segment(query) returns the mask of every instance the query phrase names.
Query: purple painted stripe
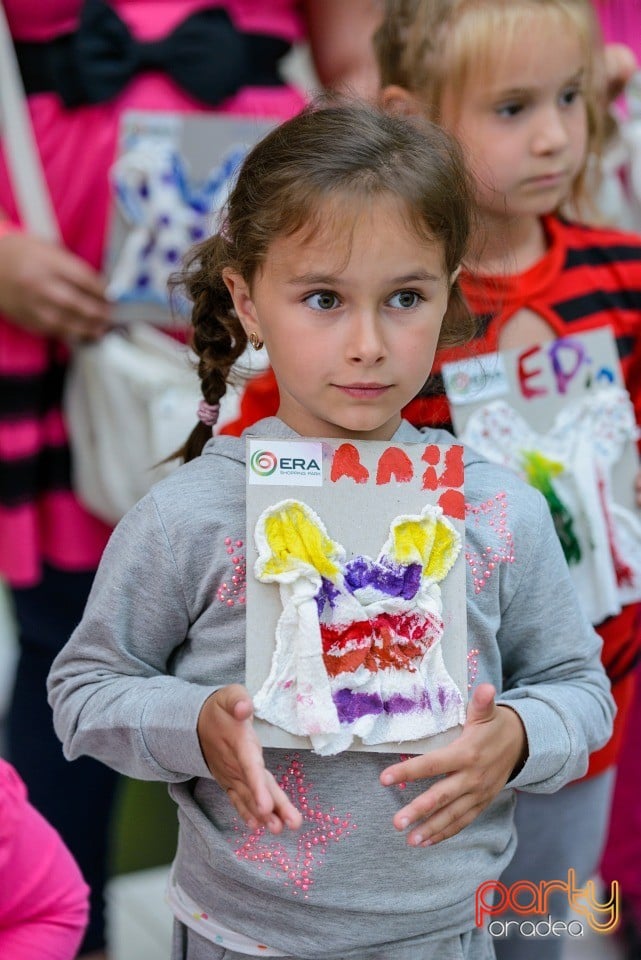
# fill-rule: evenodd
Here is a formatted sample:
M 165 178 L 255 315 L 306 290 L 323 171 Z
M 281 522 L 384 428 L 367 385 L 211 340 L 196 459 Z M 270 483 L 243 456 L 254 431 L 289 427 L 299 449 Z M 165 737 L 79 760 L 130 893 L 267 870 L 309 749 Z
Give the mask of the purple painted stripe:
M 333 693 L 332 697 L 338 713 L 340 724 L 349 724 L 366 715 L 378 715 L 384 712 L 384 707 L 382 699 L 379 694 L 355 693 L 349 689 L 345 688 Z
M 344 688 L 333 693 L 333 700 L 337 710 L 340 723 L 349 724 L 364 716 L 371 715 L 380 715 L 384 713 L 391 715 L 400 715 L 415 712 L 433 711 L 431 699 L 427 690 L 420 691 L 415 699 L 399 694 L 394 694 L 384 701 L 379 693 L 366 693 L 353 691 L 348 688 Z M 442 711 L 453 695 L 443 687 L 439 687 L 437 696 Z
M 373 587 L 380 592 L 391 597 L 401 597 L 407 600 L 412 599 L 416 594 L 420 585 L 422 573 L 422 568 L 420 564 L 411 564 L 407 566 L 395 563 L 387 558 L 380 562 L 359 555 L 350 560 L 345 566 L 345 584 L 351 592 L 368 587 Z

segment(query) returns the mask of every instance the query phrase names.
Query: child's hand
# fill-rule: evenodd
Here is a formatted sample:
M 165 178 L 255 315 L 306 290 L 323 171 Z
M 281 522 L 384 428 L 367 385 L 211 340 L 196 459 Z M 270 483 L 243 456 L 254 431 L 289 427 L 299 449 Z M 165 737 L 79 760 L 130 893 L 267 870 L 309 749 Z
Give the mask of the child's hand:
M 302 822 L 302 816 L 276 782 L 272 774 L 265 768 L 261 746 L 252 725 L 253 707 L 251 697 L 243 686 L 235 684 L 220 689 L 207 699 L 198 718 L 197 731 L 203 755 L 214 778 L 227 793 L 230 800 L 242 818 L 252 830 L 264 825 L 272 834 L 280 833 L 285 825 L 297 830 Z
M 430 845 L 453 836 L 473 821 L 503 788 L 515 769 L 527 758 L 527 742 L 524 728 L 516 712 L 505 706 L 496 706 L 494 702 L 495 688 L 489 684 L 480 684 L 474 690 L 468 705 L 466 721 L 461 735 L 448 746 L 389 767 L 380 774 L 384 786 L 431 777 L 443 778 L 396 813 L 392 822 L 399 832 L 411 826 L 407 841 L 411 846 Z

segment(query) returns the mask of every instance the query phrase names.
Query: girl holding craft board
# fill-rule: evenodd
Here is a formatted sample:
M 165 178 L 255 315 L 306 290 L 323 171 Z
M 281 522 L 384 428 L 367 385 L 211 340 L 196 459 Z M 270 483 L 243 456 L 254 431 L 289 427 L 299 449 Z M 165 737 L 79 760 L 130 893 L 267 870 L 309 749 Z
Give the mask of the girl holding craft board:
M 184 449 L 186 464 L 153 489 L 119 524 L 108 546 L 82 621 L 54 664 L 48 684 L 55 725 L 70 760 L 87 753 L 135 777 L 165 780 L 180 809 L 179 846 L 167 895 L 176 917 L 173 958 L 232 960 L 250 955 L 317 958 L 490 958 L 494 952 L 484 927 L 475 925 L 474 898 L 479 883 L 498 876 L 513 854 L 513 787 L 549 793 L 585 772 L 588 754 L 610 735 L 612 708 L 596 635 L 579 608 L 544 499 L 510 472 L 469 455 L 465 461 L 465 501 L 455 498 L 466 548 L 442 506 L 428 504 L 413 515 L 390 516 L 389 536 L 376 560 L 342 553 L 329 517 L 282 493 L 248 530 L 257 545 L 246 543 L 245 439 L 210 436 L 232 365 L 248 344 L 267 347 L 281 393 L 279 413 L 250 431 L 262 441 L 246 471 L 269 476 L 287 460 L 270 449 L 305 437 L 342 440 L 344 467 L 331 473 L 356 490 L 366 477 L 350 446 L 367 440 L 394 446 L 394 469 L 377 466 L 377 483 L 398 474 L 403 449 L 424 451 L 425 486 L 437 477 L 438 448 L 453 442 L 445 431 L 420 433 L 402 419 L 401 410 L 422 387 L 438 347 L 468 336 L 470 317 L 460 295 L 457 278 L 468 240 L 472 199 L 461 153 L 448 135 L 432 124 L 414 125 L 361 106 L 334 106 L 307 111 L 271 133 L 250 152 L 241 169 L 218 234 L 196 247 L 185 271 L 203 394 L 198 423 Z M 290 618 L 284 606 L 273 664 L 307 655 L 308 686 L 296 675 L 261 689 L 254 706 L 245 682 L 245 564 L 248 578 L 279 582 L 284 599 L 306 578 Z M 436 664 L 451 611 L 443 602 L 457 562 L 465 570 L 468 649 L 458 638 L 472 693 L 443 674 L 435 690 L 422 672 L 426 657 Z M 315 749 L 261 748 L 252 721 L 254 712 L 275 722 L 293 704 L 294 731 L 316 737 Z M 418 728 L 458 735 L 442 746 L 410 756 Z M 358 627 L 359 642 L 313 641 Z M 344 750 L 344 734 L 363 736 L 374 748 Z M 450 487 L 459 484 L 462 464 L 449 460 Z M 397 762 L 381 751 L 392 738 L 403 755 Z M 332 690 L 320 710 L 315 687 Z M 313 474 L 318 460 L 309 455 L 303 466 Z

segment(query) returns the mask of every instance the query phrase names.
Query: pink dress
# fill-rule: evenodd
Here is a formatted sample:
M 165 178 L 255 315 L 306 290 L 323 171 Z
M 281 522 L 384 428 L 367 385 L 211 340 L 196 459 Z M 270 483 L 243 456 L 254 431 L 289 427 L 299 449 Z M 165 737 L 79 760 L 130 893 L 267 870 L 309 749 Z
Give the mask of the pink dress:
M 635 0 L 595 0 L 595 5 L 605 42 L 625 43 L 634 51 L 638 59 L 641 59 L 641 5 Z
M 75 956 L 87 923 L 88 907 L 88 889 L 76 864 L 58 834 L 29 803 L 25 786 L 12 766 L 0 759 L 0 955 L 7 960 L 70 960 Z
M 63 570 L 88 570 L 95 569 L 111 529 L 80 506 L 70 489 L 68 448 L 60 407 L 60 395 L 68 354 L 64 344 L 31 334 L 0 316 L 0 574 L 17 587 L 38 583 L 43 560 Z M 127 109 L 172 110 L 197 113 L 207 109 L 161 73 L 139 74 L 120 95 L 108 102 L 66 109 L 56 94 L 43 92 L 29 98 L 32 119 L 49 187 L 66 246 L 96 267 L 101 265 L 108 207 L 107 173 L 114 156 L 120 115 Z M 239 31 L 266 34 L 294 42 L 304 32 L 296 0 L 230 0 L 218 3 L 205 0 L 112 0 L 111 4 L 137 38 L 151 41 L 164 36 L 196 10 L 223 5 Z M 40 42 L 74 30 L 82 0 L 5 0 L 4 6 L 15 40 Z M 304 104 L 303 93 L 286 85 L 275 87 L 245 87 L 216 108 L 220 112 L 283 119 L 293 116 Z M 0 206 L 14 221 L 18 220 L 4 162 L 0 154 Z

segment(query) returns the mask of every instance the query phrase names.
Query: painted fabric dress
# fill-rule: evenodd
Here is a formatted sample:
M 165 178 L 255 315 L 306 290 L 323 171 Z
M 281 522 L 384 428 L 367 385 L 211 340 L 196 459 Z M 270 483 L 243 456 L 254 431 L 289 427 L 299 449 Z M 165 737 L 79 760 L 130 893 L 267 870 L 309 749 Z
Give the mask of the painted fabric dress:
M 389 535 L 376 560 L 358 554 L 347 561 L 345 549 L 330 537 L 321 519 L 307 504 L 296 500 L 284 500 L 261 513 L 254 533 L 259 556 L 254 571 L 260 581 L 279 583 L 283 610 L 276 629 L 276 644 L 269 676 L 254 698 L 257 716 L 296 735 L 307 735 L 319 755 L 333 755 L 348 748 L 356 735 L 369 745 L 426 738 L 464 722 L 464 698 L 445 667 L 441 646 L 444 625 L 440 582 L 447 576 L 462 549 L 459 535 L 438 506 L 427 505 L 419 515 L 395 517 L 390 526 Z
M 471 416 L 464 429 L 462 439 L 488 459 L 509 467 L 542 492 L 548 502 L 565 556 L 585 610 L 593 624 L 620 612 L 623 605 L 638 600 L 641 583 L 641 524 L 632 511 L 614 501 L 612 495 L 612 474 L 627 442 L 635 440 L 638 432 L 631 403 L 625 390 L 612 385 L 568 403 L 558 415 L 551 429 L 545 434 L 535 433 L 507 402 L 498 400 L 484 406 Z

